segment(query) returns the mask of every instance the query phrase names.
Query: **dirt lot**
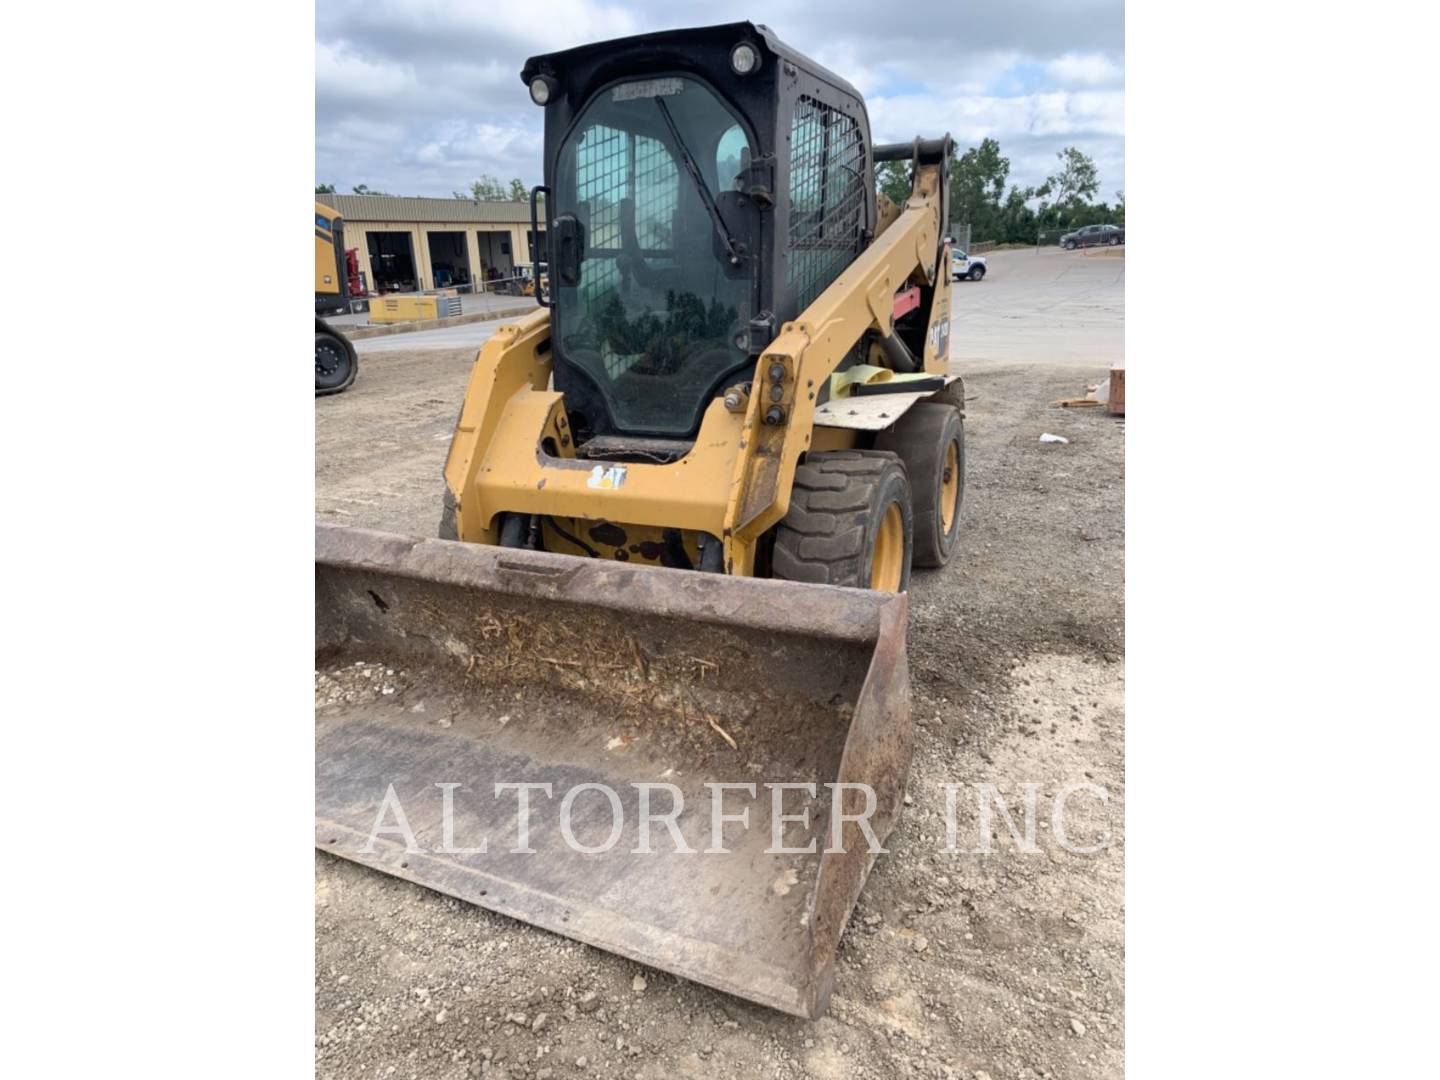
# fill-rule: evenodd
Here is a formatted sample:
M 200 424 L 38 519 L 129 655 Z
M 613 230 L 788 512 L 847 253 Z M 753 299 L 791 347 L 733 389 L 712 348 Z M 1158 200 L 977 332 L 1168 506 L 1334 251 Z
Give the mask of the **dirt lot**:
M 842 944 L 836 991 L 828 1015 L 814 1023 L 787 1017 L 319 853 L 316 877 L 317 1073 L 323 1077 L 750 1077 L 935 1076 L 998 1080 L 1120 1076 L 1123 1062 L 1123 454 L 1124 422 L 1048 405 L 1097 381 L 1123 344 L 1123 258 L 1007 251 L 991 257 L 991 277 L 955 287 L 955 365 L 967 386 L 968 479 L 961 553 L 949 569 L 914 576 L 909 644 L 918 736 L 908 807 L 870 878 Z M 438 515 L 440 468 L 474 349 L 393 351 L 365 357 L 354 389 L 316 402 L 317 514 L 356 525 L 432 534 Z M 1036 853 L 1022 852 L 997 815 L 993 854 L 946 853 L 944 784 L 994 784 L 1014 811 L 1028 782 L 1038 786 Z M 1101 846 L 1093 855 L 1064 850 L 1051 827 L 1052 797 L 1074 782 L 1102 786 L 1109 802 L 1078 793 L 1063 816 L 1071 846 Z M 958 847 L 971 852 L 979 845 L 973 787 L 957 802 Z M 1063 337 L 1056 364 L 1032 358 Z M 1040 444 L 1046 431 L 1069 437 L 1069 445 Z

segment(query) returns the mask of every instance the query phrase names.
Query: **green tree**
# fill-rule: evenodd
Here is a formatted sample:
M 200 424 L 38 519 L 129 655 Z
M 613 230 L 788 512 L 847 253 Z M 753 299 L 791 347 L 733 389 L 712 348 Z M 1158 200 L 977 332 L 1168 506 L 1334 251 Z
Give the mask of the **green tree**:
M 387 197 L 393 197 L 389 193 L 371 189 L 366 184 L 362 183 L 352 187 L 352 192 L 357 195 L 367 195 Z
M 458 199 L 467 199 L 479 202 L 493 201 L 498 202 L 514 201 L 521 202 L 528 200 L 528 192 L 520 178 L 513 178 L 507 187 L 493 176 L 487 174 L 472 182 L 468 191 L 454 191 L 453 196 Z
M 1036 242 L 1039 225 L 1037 211 L 1031 209 L 1029 203 L 1036 198 L 1038 193 L 1036 188 L 1012 186 L 1000 210 L 1000 230 L 995 238 L 1001 242 L 1032 244 Z
M 898 205 L 902 206 L 909 197 L 911 192 L 908 166 L 904 162 L 890 161 L 882 164 L 876 171 L 877 192 L 887 196 Z
M 1001 203 L 1010 169 L 1010 160 L 1001 154 L 998 141 L 986 137 L 979 146 L 970 148 L 957 158 L 952 157 L 947 170 L 950 186 L 950 216 L 953 226 L 970 224 L 972 240 L 995 239 L 998 235 L 1001 213 Z
M 333 184 L 325 183 L 315 185 L 315 194 L 332 194 L 336 192 L 336 190 Z
M 454 197 L 458 199 L 469 199 L 475 201 L 499 201 L 503 199 L 503 190 L 496 179 L 488 175 L 484 175 L 478 179 L 472 182 L 468 191 L 454 191 Z
M 1057 171 L 1048 178 L 1045 185 L 1053 196 L 1055 206 L 1065 208 L 1078 204 L 1085 204 L 1098 190 L 1099 186 L 1097 169 L 1092 159 L 1074 147 L 1068 147 L 1056 154 L 1060 164 Z

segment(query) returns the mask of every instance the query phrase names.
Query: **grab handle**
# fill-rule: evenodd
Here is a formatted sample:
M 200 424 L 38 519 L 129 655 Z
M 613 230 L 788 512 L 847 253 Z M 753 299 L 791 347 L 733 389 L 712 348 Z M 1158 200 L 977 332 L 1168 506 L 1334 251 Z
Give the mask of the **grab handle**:
M 543 192 L 547 197 L 547 205 L 551 190 L 548 186 L 542 184 L 533 186 L 530 193 L 530 218 L 531 224 L 530 245 L 532 257 L 532 275 L 537 304 L 548 309 L 554 305 L 542 288 L 538 219 L 538 210 L 537 203 L 539 195 Z M 548 248 L 550 230 L 546 230 L 546 244 Z M 547 251 L 547 265 L 549 260 Z

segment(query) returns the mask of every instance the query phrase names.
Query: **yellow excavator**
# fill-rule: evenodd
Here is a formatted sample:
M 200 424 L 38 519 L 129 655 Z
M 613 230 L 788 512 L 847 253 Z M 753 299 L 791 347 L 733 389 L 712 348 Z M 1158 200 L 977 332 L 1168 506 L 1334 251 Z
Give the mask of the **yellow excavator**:
M 315 283 L 316 305 L 315 330 L 316 396 L 340 393 L 353 383 L 358 372 L 358 358 L 354 346 L 344 334 L 321 319 L 320 312 L 341 313 L 348 311 L 349 290 L 346 269 L 343 224 L 340 213 L 316 201 L 315 206 Z
M 956 550 L 964 485 L 963 387 L 948 371 L 950 288 L 945 174 L 950 137 L 875 146 L 862 96 L 847 82 L 748 22 L 603 42 L 528 59 L 520 76 L 544 118 L 544 182 L 531 193 L 533 236 L 542 194 L 548 285 L 537 312 L 497 331 L 476 357 L 445 464 L 439 536 L 431 539 L 316 524 L 317 848 L 794 1015 L 818 1017 L 830 1000 L 838 942 L 871 866 L 901 809 L 912 744 L 905 638 L 910 567 L 942 567 Z M 901 207 L 876 194 L 875 164 L 908 162 L 913 192 Z

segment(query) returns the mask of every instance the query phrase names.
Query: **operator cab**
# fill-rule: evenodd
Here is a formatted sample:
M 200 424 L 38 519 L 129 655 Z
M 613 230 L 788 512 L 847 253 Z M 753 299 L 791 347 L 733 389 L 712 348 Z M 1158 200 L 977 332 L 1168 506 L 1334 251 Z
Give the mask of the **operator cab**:
M 652 34 L 531 58 L 521 72 L 534 100 L 545 109 L 545 182 L 531 195 L 545 194 L 544 258 L 549 262 L 553 376 L 581 442 L 596 436 L 693 440 L 706 407 L 728 387 L 747 380 L 759 355 L 783 323 L 799 315 L 869 243 L 874 231 L 875 203 L 868 120 L 861 97 L 848 83 L 783 45 L 765 27 L 738 23 L 710 28 Z

